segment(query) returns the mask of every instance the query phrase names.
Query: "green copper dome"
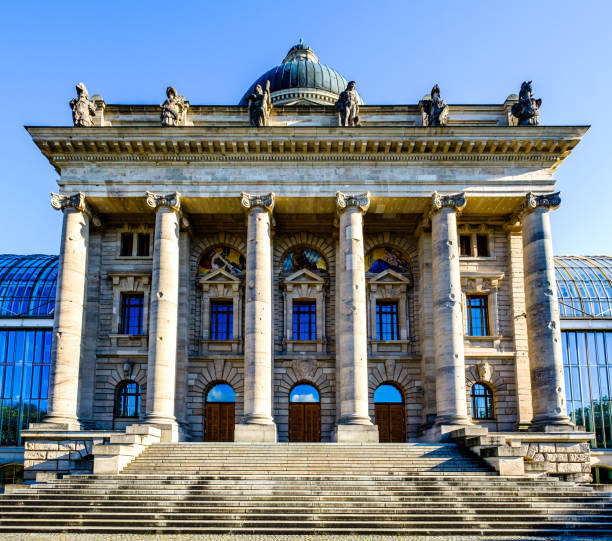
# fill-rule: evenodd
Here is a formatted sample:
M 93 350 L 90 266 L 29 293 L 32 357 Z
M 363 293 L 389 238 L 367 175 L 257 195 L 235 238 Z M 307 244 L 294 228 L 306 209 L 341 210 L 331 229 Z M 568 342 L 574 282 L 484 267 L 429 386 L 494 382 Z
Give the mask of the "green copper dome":
M 329 67 L 320 63 L 315 53 L 300 39 L 299 43 L 292 47 L 281 64 L 269 70 L 259 77 L 249 88 L 238 104 L 246 105 L 246 99 L 248 95 L 253 93 L 257 84 L 265 89 L 266 81 L 270 81 L 271 100 L 274 105 L 307 105 L 311 104 L 324 105 L 334 105 L 339 95 L 347 87 L 347 80 L 337 72 Z

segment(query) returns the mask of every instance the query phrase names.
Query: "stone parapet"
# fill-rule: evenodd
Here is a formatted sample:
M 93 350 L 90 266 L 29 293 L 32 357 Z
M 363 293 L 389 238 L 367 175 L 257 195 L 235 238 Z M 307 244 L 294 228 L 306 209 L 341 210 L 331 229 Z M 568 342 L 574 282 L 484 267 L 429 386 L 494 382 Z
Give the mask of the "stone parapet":
M 96 444 L 93 448 L 93 453 L 94 457 L 93 470 L 93 474 L 117 474 L 135 458 L 143 452 L 148 446 L 161 440 L 162 436 L 162 430 L 153 426 L 148 425 L 132 425 L 127 427 L 125 434 L 117 434 L 112 436 L 109 443 Z
M 467 427 L 448 434 L 451 440 L 477 454 L 504 476 L 510 475 L 529 476 L 546 476 L 557 477 L 563 480 L 586 483 L 592 482 L 591 469 L 591 450 L 588 442 L 595 436 L 591 433 L 580 432 L 512 433 L 488 433 L 487 429 L 480 427 Z

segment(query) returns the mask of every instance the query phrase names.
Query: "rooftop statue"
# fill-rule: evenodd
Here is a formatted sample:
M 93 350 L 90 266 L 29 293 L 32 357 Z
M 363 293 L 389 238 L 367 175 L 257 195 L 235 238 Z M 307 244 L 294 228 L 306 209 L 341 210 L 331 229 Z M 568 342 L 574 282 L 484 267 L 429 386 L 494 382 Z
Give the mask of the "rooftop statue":
M 511 112 L 518 120 L 518 126 L 538 125 L 538 110 L 541 105 L 542 101 L 541 99 L 532 99 L 532 81 L 522 83 L 519 95 L 519 101 L 512 106 Z
M 270 95 L 270 82 L 268 79 L 266 82 L 265 92 L 259 84 L 256 85 L 253 93 L 247 96 L 246 100 L 248 107 L 250 125 L 255 127 L 268 126 L 269 124 L 269 117 L 272 106 Z
M 446 126 L 449 109 L 447 104 L 441 99 L 439 86 L 437 84 L 431 89 L 430 99 L 426 99 L 422 101 L 423 121 L 423 126 Z
M 350 81 L 345 90 L 341 92 L 337 101 L 336 102 L 336 109 L 338 112 L 339 122 L 339 126 L 359 126 L 359 121 L 358 112 L 359 114 L 358 96 L 355 90 L 356 85 L 355 81 Z
M 94 118 L 96 110 L 96 104 L 88 99 L 88 92 L 84 84 L 82 82 L 76 85 L 77 98 L 73 98 L 69 103 L 72 113 L 74 126 L 81 127 L 89 127 L 94 125 Z
M 168 86 L 166 92 L 167 98 L 161 106 L 161 113 L 160 117 L 162 126 L 181 126 L 186 124 L 186 113 L 189 108 L 189 104 L 182 95 L 179 95 L 174 87 Z

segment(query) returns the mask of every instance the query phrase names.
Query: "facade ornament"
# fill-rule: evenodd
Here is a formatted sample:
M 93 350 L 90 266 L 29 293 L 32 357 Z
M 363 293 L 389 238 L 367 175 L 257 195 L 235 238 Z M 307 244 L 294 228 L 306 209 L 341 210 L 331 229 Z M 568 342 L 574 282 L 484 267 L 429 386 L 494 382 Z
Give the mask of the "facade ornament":
M 534 210 L 539 207 L 544 207 L 549 210 L 555 210 L 560 206 L 561 202 L 560 192 L 542 195 L 536 195 L 532 192 L 528 192 L 526 195 L 526 199 L 519 213 L 519 217 Z
M 484 361 L 477 364 L 478 375 L 480 380 L 490 382 L 492 374 L 492 369 L 491 365 L 487 362 Z
M 422 120 L 423 126 L 446 126 L 449 109 L 447 104 L 441 99 L 439 86 L 436 84 L 432 89 L 429 99 L 425 99 L 421 101 Z
M 365 213 L 368 209 L 370 205 L 370 193 L 368 192 L 360 194 L 348 194 L 338 191 L 336 194 L 336 202 L 337 210 L 341 212 L 352 206 L 357 207 L 361 212 Z
M 518 126 L 523 126 L 538 125 L 539 108 L 542 102 L 542 99 L 536 99 L 532 98 L 532 81 L 526 81 L 522 83 L 519 95 L 518 103 L 514 104 L 511 109 L 512 115 L 518 119 Z
M 358 97 L 355 88 L 356 84 L 355 81 L 350 81 L 344 91 L 340 93 L 339 97 L 335 104 L 338 115 L 339 126 L 359 126 L 359 110 Z
M 244 208 L 249 210 L 255 207 L 261 207 L 270 213 L 273 210 L 275 201 L 275 194 L 272 192 L 267 194 L 261 195 L 254 195 L 243 192 L 241 192 L 241 204 Z
M 94 125 L 94 118 L 96 111 L 96 104 L 88 98 L 88 92 L 84 84 L 81 82 L 76 86 L 77 98 L 72 99 L 69 104 L 72 111 L 73 123 L 75 127 L 90 127 Z
M 270 94 L 270 81 L 266 80 L 265 90 L 262 89 L 261 85 L 257 84 L 253 93 L 246 97 L 248 109 L 250 126 L 256 127 L 269 126 L 269 118 L 272 106 Z
M 173 192 L 169 194 L 158 194 L 150 191 L 146 191 L 146 202 L 148 206 L 156 210 L 162 207 L 166 207 L 172 211 L 176 212 L 180 211 L 180 192 Z
M 97 214 L 87 202 L 85 194 L 81 192 L 71 195 L 64 195 L 51 192 L 51 204 L 54 209 L 64 211 L 67 209 L 74 209 L 87 215 L 93 224 L 98 227 L 102 224 Z
M 431 213 L 434 213 L 446 207 L 451 208 L 459 212 L 465 208 L 466 202 L 465 192 L 459 193 L 458 194 L 444 195 L 437 192 L 432 193 L 432 200 Z
M 166 92 L 167 98 L 161 106 L 161 113 L 160 117 L 162 126 L 186 126 L 187 111 L 189 108 L 189 102 L 181 95 L 179 95 L 174 87 L 168 85 Z

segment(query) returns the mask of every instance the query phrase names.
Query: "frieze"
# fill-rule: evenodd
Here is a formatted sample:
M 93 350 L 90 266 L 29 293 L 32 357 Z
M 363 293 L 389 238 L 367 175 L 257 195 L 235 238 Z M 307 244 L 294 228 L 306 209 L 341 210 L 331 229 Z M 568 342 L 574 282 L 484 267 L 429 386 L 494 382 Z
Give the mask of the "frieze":
M 51 192 L 51 204 L 54 209 L 64 211 L 71 208 L 84 213 L 90 218 L 93 224 L 97 227 L 101 226 L 101 221 L 95 212 L 87 202 L 85 194 L 82 191 L 72 195 L 64 195 Z
M 249 194 L 245 192 L 241 192 L 241 205 L 246 209 L 251 209 L 255 207 L 260 207 L 264 208 L 267 212 L 272 212 L 274 206 L 275 198 L 275 194 L 272 192 L 267 194 L 259 195 L 255 195 Z

